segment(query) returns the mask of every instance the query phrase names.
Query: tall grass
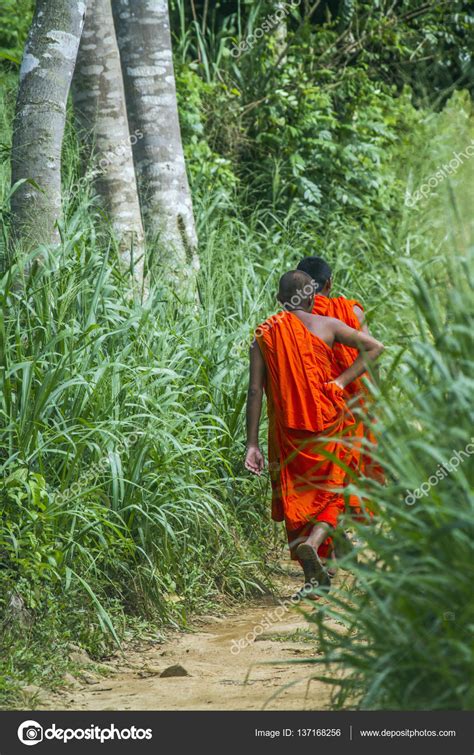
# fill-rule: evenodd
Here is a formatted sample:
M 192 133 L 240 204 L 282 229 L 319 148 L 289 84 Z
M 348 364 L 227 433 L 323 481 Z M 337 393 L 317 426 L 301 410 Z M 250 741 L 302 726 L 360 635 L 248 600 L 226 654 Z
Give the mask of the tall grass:
M 268 258 L 268 239 L 263 229 L 256 233 L 237 221 L 209 224 L 201 253 L 200 295 L 204 306 L 197 313 L 181 306 L 178 292 L 162 283 L 153 288 L 146 306 L 137 305 L 129 296 L 129 282 L 118 264 L 118 253 L 94 203 L 86 195 L 75 199 L 62 232 L 63 242 L 59 248 L 35 250 L 41 261 L 30 268 L 22 257 L 5 271 L 0 281 L 0 462 L 3 482 L 0 491 L 0 568 L 3 659 L 15 665 L 3 699 L 10 701 L 10 688 L 31 677 L 34 661 L 24 648 L 36 648 L 46 632 L 59 642 L 71 639 L 84 645 L 97 658 L 107 652 L 111 642 L 119 642 L 131 616 L 146 617 L 155 622 L 185 625 L 191 612 L 211 608 L 227 595 L 236 598 L 268 588 L 266 556 L 276 543 L 267 512 L 267 482 L 254 486 L 243 474 L 243 409 L 246 390 L 246 355 L 250 329 L 260 316 L 264 302 L 255 295 L 270 266 L 261 266 L 260 255 Z M 27 642 L 22 625 L 19 638 L 9 608 L 14 597 L 23 602 L 28 618 Z M 248 264 L 242 272 L 241 259 L 244 251 Z
M 387 471 L 387 485 L 353 485 L 373 502 L 377 518 L 372 526 L 354 525 L 361 544 L 346 564 L 353 576 L 347 579 L 310 618 L 316 627 L 322 656 L 313 662 L 328 667 L 315 675 L 335 684 L 334 705 L 381 709 L 470 709 L 474 703 L 471 681 L 474 673 L 472 588 L 474 573 L 473 419 L 472 406 L 474 351 L 472 307 L 474 281 L 473 224 L 467 197 L 472 188 L 472 166 L 467 160 L 454 176 L 438 186 L 436 194 L 414 211 L 403 211 L 404 251 L 400 254 L 398 282 L 401 288 L 389 297 L 393 321 L 384 323 L 390 356 L 386 375 L 378 396 L 377 413 L 380 442 L 378 454 Z M 420 183 L 470 141 L 471 123 L 464 98 L 456 98 L 443 113 L 431 118 L 426 129 L 430 144 L 419 161 L 414 155 L 410 165 Z M 346 625 L 343 634 L 334 622 Z M 391 333 L 397 346 L 391 346 Z
M 20 263 L 9 269 L 2 279 L 2 465 L 5 476 L 20 467 L 43 476 L 47 494 L 51 493 L 51 515 L 60 517 L 62 535 L 78 537 L 78 507 L 91 503 L 108 508 L 107 515 L 134 537 L 155 563 L 167 557 L 181 561 L 179 582 L 186 584 L 188 559 L 191 563 L 199 544 L 206 542 L 208 551 L 226 552 L 215 564 L 224 581 L 233 581 L 233 569 L 223 568 L 239 557 L 230 531 L 240 509 L 233 504 L 239 481 L 240 440 L 245 379 L 235 380 L 232 286 L 232 267 L 228 256 L 225 278 L 218 283 L 219 270 L 212 263 L 212 254 L 220 253 L 209 241 L 210 255 L 200 288 L 207 305 L 202 316 L 182 311 L 175 291 L 154 291 L 145 308 L 131 303 L 118 267 L 115 249 L 107 239 L 92 235 L 91 209 L 84 205 L 71 217 L 61 250 L 42 249 L 42 261 L 26 279 Z M 93 484 L 81 485 L 81 473 L 108 457 Z M 67 501 L 66 509 L 55 509 L 53 493 L 60 492 Z M 257 519 L 250 506 L 243 521 Z M 75 481 L 81 489 L 77 494 L 68 492 Z M 252 306 L 252 300 L 243 303 L 239 294 L 239 308 Z M 159 571 L 154 570 L 153 579 L 159 587 Z M 126 443 L 130 435 L 138 436 L 133 444 Z M 97 532 L 93 526 L 85 528 L 90 535 Z M 239 585 L 245 586 L 244 570 Z M 77 555 L 79 540 L 72 551 Z
M 268 481 L 253 485 L 243 473 L 243 409 L 246 390 L 247 352 L 250 332 L 271 305 L 270 291 L 290 251 L 291 234 L 273 230 L 257 212 L 244 223 L 234 211 L 230 218 L 216 213 L 211 201 L 196 208 L 201 241 L 200 311 L 182 306 L 178 292 L 162 280 L 155 284 L 144 307 L 133 301 L 127 276 L 120 268 L 117 250 L 91 186 L 72 191 L 80 169 L 79 145 L 69 123 L 63 152 L 66 205 L 59 247 L 35 249 L 34 262 L 23 255 L 8 261 L 9 149 L 5 150 L 0 183 L 4 262 L 0 284 L 0 462 L 3 482 L 0 491 L 0 608 L 2 659 L 0 670 L 0 701 L 11 701 L 12 689 L 26 680 L 34 681 L 39 669 L 51 668 L 44 637 L 52 638 L 51 651 L 64 656 L 64 643 L 73 639 L 99 658 L 121 640 L 131 622 L 144 617 L 158 623 L 185 625 L 191 612 L 211 608 L 228 596 L 236 598 L 268 588 L 267 556 L 277 542 L 268 516 Z M 12 84 L 0 111 L 3 138 L 8 146 L 14 96 Z M 12 608 L 19 601 L 23 607 L 21 624 Z M 276 232 L 281 243 L 275 253 Z
M 2 267 L 0 286 L 0 463 L 2 471 L 0 553 L 0 702 L 11 702 L 14 686 L 35 678 L 36 656 L 46 680 L 51 681 L 51 656 L 62 657 L 66 641 L 79 642 L 98 658 L 123 638 L 132 619 L 185 625 L 191 611 L 215 605 L 226 596 L 241 597 L 268 585 L 266 562 L 279 539 L 269 521 L 268 480 L 249 480 L 242 469 L 248 337 L 257 323 L 275 309 L 274 293 L 279 275 L 308 253 L 321 252 L 333 263 L 337 290 L 363 299 L 374 331 L 391 347 L 379 423 L 381 434 L 380 452 L 389 470 L 390 486 L 370 491 L 378 503 L 378 525 L 365 534 L 371 556 L 355 567 L 359 590 L 333 594 L 327 611 L 334 611 L 360 634 L 337 643 L 318 613 L 326 658 L 350 669 L 336 702 L 359 699 L 363 705 L 422 705 L 426 699 L 408 677 L 411 660 L 426 672 L 427 648 L 443 669 L 439 677 L 423 677 L 442 706 L 441 681 L 448 681 L 447 652 L 456 659 L 452 679 L 456 704 L 465 691 L 459 670 L 468 616 L 461 607 L 467 584 L 466 550 L 469 543 L 456 522 L 465 522 L 465 467 L 433 490 L 441 497 L 436 506 L 410 508 L 403 504 L 404 487 L 419 484 L 447 450 L 464 440 L 469 382 L 464 376 L 469 362 L 465 270 L 459 262 L 447 263 L 449 247 L 467 260 L 466 217 L 468 206 L 464 168 L 448 185 L 456 196 L 448 217 L 437 210 L 414 213 L 415 223 L 402 208 L 405 181 L 417 182 L 427 165 L 421 143 L 436 134 L 452 133 L 452 143 L 463 146 L 469 116 L 461 97 L 441 117 L 447 122 L 437 131 L 417 125 L 416 146 L 390 131 L 391 149 L 375 150 L 381 199 L 378 212 L 346 212 L 342 203 L 315 231 L 295 210 L 281 212 L 288 177 L 277 159 L 253 165 L 252 186 L 245 184 L 245 172 L 214 154 L 197 135 L 209 124 L 183 100 L 184 120 L 195 139 L 188 146 L 200 241 L 199 312 L 182 307 L 178 291 L 158 279 L 144 307 L 130 299 L 128 277 L 119 267 L 117 250 L 91 188 L 69 192 L 80 171 L 80 151 L 69 123 L 64 151 L 65 210 L 61 247 L 36 250 L 41 263 L 31 266 L 24 257 Z M 229 68 L 235 81 L 252 83 L 252 55 L 239 65 L 224 62 L 224 49 L 256 27 L 260 3 L 246 17 L 232 16 L 216 33 L 211 13 L 207 26 L 186 26 L 180 2 L 182 24 L 176 51 L 182 62 L 194 57 L 206 82 L 215 82 Z M 8 238 L 8 146 L 14 96 L 12 80 L 0 110 L 2 249 L 5 257 Z M 419 656 L 407 656 L 402 682 L 397 682 L 396 657 L 387 640 L 392 622 L 397 644 L 406 636 L 404 651 L 415 645 Z M 243 126 L 228 123 L 232 105 L 208 118 L 213 130 L 239 135 Z M 213 174 L 227 187 L 241 186 L 234 203 L 212 188 Z M 396 108 L 366 113 L 366 120 L 396 120 Z M 13 598 L 25 608 L 20 633 L 12 608 Z M 324 171 L 337 183 L 339 175 L 329 160 Z M 404 176 L 399 166 L 412 165 L 415 177 Z M 439 146 L 446 156 L 451 146 L 444 135 Z M 410 599 L 417 584 L 422 586 L 417 605 Z M 432 547 L 430 538 L 437 536 L 443 547 Z M 250 186 L 253 206 L 244 206 Z M 445 590 L 446 611 L 439 608 Z

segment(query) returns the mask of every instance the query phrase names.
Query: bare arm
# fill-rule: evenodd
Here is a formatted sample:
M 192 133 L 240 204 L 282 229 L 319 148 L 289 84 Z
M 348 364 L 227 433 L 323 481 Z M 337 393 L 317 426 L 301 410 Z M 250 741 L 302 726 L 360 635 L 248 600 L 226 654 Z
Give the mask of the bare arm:
M 365 322 L 365 314 L 363 310 L 358 306 L 354 304 L 353 310 L 359 322 L 361 331 L 366 334 L 371 335 L 369 329 Z
M 359 350 L 359 355 L 352 365 L 336 378 L 333 382 L 343 389 L 355 379 L 364 373 L 366 369 L 367 362 L 374 362 L 384 350 L 383 344 L 364 331 L 358 331 L 350 327 L 338 320 L 332 320 L 334 331 L 334 341 L 353 347 Z
M 361 331 L 367 335 L 371 335 L 368 327 L 365 320 L 365 312 L 358 306 L 354 304 L 353 310 L 359 322 Z M 378 382 L 379 374 L 379 366 L 375 365 L 373 372 L 375 378 Z
M 261 414 L 263 393 L 265 377 L 265 363 L 259 347 L 255 339 L 250 348 L 250 358 L 249 385 L 247 397 L 246 419 L 247 435 L 247 450 L 245 462 L 245 467 L 254 474 L 260 475 L 263 470 L 264 464 L 264 459 L 259 447 L 258 438 L 259 426 Z

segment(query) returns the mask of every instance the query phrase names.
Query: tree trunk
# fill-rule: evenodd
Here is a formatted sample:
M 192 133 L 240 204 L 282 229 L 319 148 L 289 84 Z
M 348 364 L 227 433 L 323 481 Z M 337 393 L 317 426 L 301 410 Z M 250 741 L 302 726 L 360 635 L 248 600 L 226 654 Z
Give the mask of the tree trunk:
M 174 280 L 192 283 L 199 265 L 197 253 L 197 242 L 190 191 L 187 177 L 178 116 L 168 5 L 167 0 L 112 0 L 122 62 L 129 118 L 132 130 L 139 130 L 144 136 L 133 147 L 141 200 L 147 226 L 159 243 L 161 264 Z
M 11 202 L 14 238 L 21 240 L 29 246 L 42 242 L 58 242 L 59 236 L 56 224 L 59 218 L 61 205 L 61 151 L 65 124 L 67 100 L 81 36 L 87 0 L 37 0 L 35 13 L 26 44 L 20 71 L 20 80 L 13 131 L 12 158 L 12 185 L 23 179 L 30 179 L 36 183 L 38 188 L 30 183 L 22 183 L 13 194 Z
M 120 246 L 121 256 L 126 268 L 131 270 L 138 285 L 142 285 L 144 281 L 144 235 L 133 159 L 132 142 L 137 141 L 143 136 L 139 133 L 130 135 L 126 107 L 121 65 L 110 0 L 89 0 L 88 8 L 73 83 L 73 97 L 77 119 L 95 155 L 97 192 L 101 198 Z
M 275 15 L 278 20 L 274 31 L 275 47 L 275 54 L 277 65 L 285 64 L 287 60 L 286 56 L 287 44 L 287 18 L 286 3 L 282 2 L 277 2 L 276 4 Z

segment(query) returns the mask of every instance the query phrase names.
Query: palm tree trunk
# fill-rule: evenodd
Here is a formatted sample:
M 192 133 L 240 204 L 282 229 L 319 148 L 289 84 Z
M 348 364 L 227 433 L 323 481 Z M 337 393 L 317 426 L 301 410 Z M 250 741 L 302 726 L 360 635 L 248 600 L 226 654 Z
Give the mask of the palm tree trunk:
M 139 141 L 139 134 L 130 135 L 126 107 L 121 65 L 110 0 L 89 0 L 88 9 L 73 82 L 73 96 L 77 120 L 95 155 L 97 170 L 96 188 L 107 212 L 114 232 L 120 246 L 121 256 L 126 268 L 131 270 L 138 285 L 142 286 L 144 279 L 144 235 L 133 158 L 132 141 Z
M 193 282 L 199 263 L 197 253 L 197 241 L 190 190 L 187 177 L 179 123 L 168 6 L 167 0 L 112 0 L 122 63 L 128 112 L 132 131 L 138 130 L 144 135 L 133 148 L 140 194 L 146 225 L 159 242 L 161 266 L 176 280 Z
M 32 246 L 42 242 L 55 242 L 59 240 L 57 225 L 61 206 L 61 151 L 65 126 L 67 101 L 83 26 L 86 7 L 86 0 L 37 0 L 34 16 L 26 44 L 20 71 L 20 82 L 15 112 L 12 149 L 12 186 L 23 181 L 13 193 L 11 204 L 14 238 Z
M 275 45 L 275 52 L 277 64 L 286 64 L 287 38 L 287 23 L 285 3 L 283 2 L 276 2 L 276 10 L 278 21 L 274 31 Z

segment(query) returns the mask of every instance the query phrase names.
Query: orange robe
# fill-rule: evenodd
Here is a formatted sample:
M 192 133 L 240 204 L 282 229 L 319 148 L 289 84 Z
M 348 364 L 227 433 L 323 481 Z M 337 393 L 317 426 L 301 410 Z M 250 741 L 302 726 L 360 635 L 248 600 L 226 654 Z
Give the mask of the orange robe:
M 358 420 L 354 435 L 361 439 L 360 447 L 354 449 L 353 465 L 361 475 L 383 482 L 384 477 L 383 470 L 371 457 L 369 451 L 370 445 L 376 446 L 376 440 L 369 423 Z M 352 300 L 341 297 L 330 298 L 318 294 L 314 300 L 313 314 L 332 317 L 340 320 L 349 326 L 357 330 L 361 330 L 360 323 L 354 311 L 354 306 L 358 306 L 363 311 L 362 305 L 356 300 Z M 334 360 L 334 369 L 333 378 L 337 376 L 351 365 L 358 356 L 357 349 L 338 343 L 333 346 Z M 364 410 L 368 393 L 361 376 L 350 383 L 345 390 L 347 397 Z M 361 513 L 359 497 L 351 495 L 349 499 L 349 504 L 355 517 Z
M 333 385 L 328 385 L 333 375 L 333 352 L 328 345 L 308 330 L 294 313 L 282 312 L 271 317 L 256 330 L 256 339 L 266 365 L 266 383 L 265 387 L 269 420 L 268 455 L 272 486 L 272 519 L 285 522 L 290 547 L 296 546 L 308 533 L 315 522 L 325 522 L 335 527 L 344 508 L 343 488 L 348 467 L 351 463 L 353 452 L 340 438 L 353 430 L 355 422 L 345 403 L 342 390 Z M 319 550 L 321 557 L 328 557 L 332 546 L 329 537 Z

